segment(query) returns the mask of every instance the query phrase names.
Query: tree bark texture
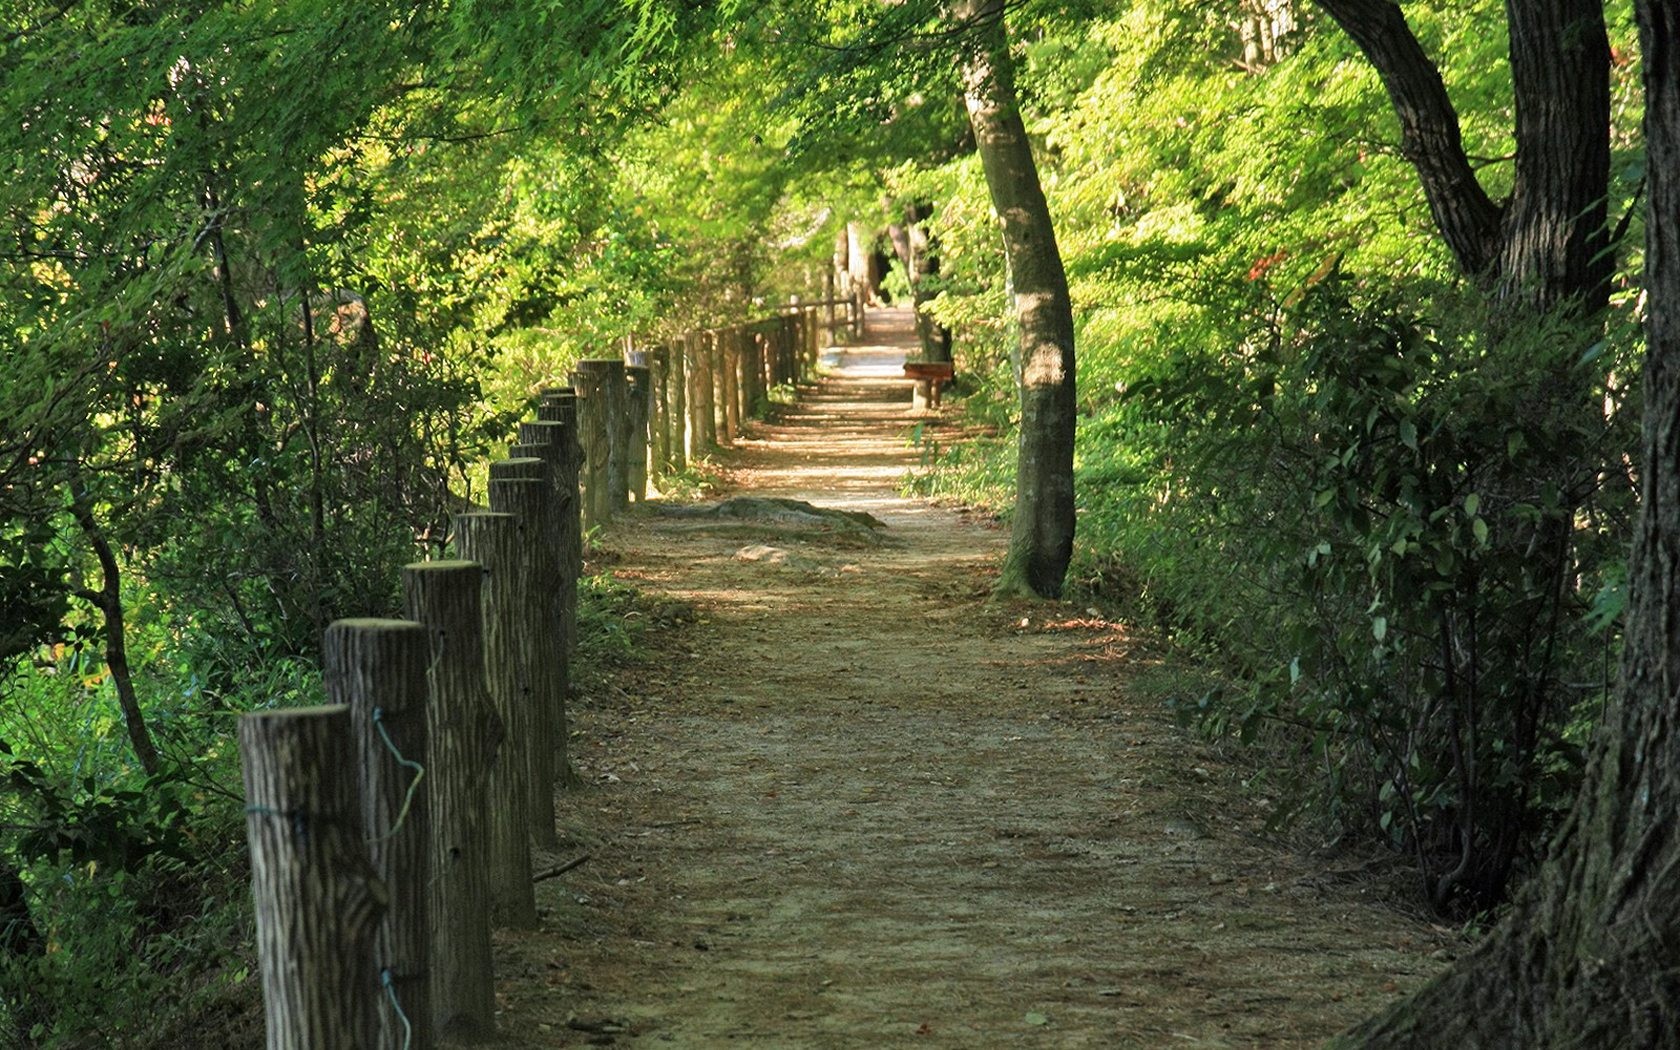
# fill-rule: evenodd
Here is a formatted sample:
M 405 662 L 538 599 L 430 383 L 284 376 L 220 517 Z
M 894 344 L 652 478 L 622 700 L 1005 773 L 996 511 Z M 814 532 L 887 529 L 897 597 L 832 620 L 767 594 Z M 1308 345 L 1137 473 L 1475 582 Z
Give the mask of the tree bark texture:
M 763 334 L 756 326 L 746 326 L 743 331 L 743 357 L 742 370 L 743 400 L 745 407 L 744 418 L 762 418 L 766 401 L 763 367 Z
M 627 425 L 629 438 L 627 446 L 627 473 L 628 493 L 638 504 L 647 500 L 650 435 L 650 422 L 652 414 L 651 384 L 649 367 L 628 365 L 625 369 L 627 389 Z
M 741 433 L 740 390 L 739 378 L 740 364 L 739 328 L 733 326 L 720 331 L 720 379 L 722 390 L 722 432 L 727 442 L 732 446 Z
M 1509 301 L 1545 311 L 1572 301 L 1589 316 L 1606 306 L 1613 260 L 1607 249 L 1606 209 L 1609 180 L 1609 46 L 1601 0 L 1510 0 L 1506 3 L 1515 109 L 1516 172 L 1512 196 L 1504 203 L 1492 201 L 1477 178 L 1463 147 L 1459 119 L 1440 75 L 1393 0 L 1318 0 L 1319 4 L 1349 35 L 1380 74 L 1399 121 L 1402 152 L 1416 169 L 1437 226 L 1462 271 Z
M 530 844 L 531 798 L 537 785 L 531 780 L 531 751 L 538 750 L 542 733 L 535 705 L 538 701 L 531 674 L 537 667 L 527 648 L 533 641 L 525 626 L 529 608 L 530 567 L 525 558 L 524 535 L 546 523 L 529 523 L 508 512 L 456 514 L 452 522 L 458 556 L 483 566 L 483 650 L 488 693 L 504 728 L 503 741 L 489 772 L 487 806 L 487 861 L 493 921 L 503 925 L 531 928 L 537 924 Z M 539 489 L 548 487 L 546 478 L 534 483 Z M 496 482 L 490 483 L 494 508 Z
M 591 362 L 580 362 L 574 375 L 579 439 L 581 444 L 580 482 L 584 500 L 582 510 L 583 528 L 588 529 L 602 527 L 611 521 L 612 505 L 609 493 L 608 467 L 611 437 L 610 430 L 610 391 L 607 377 L 602 370 L 589 366 Z
M 361 812 L 373 873 L 389 889 L 389 906 L 375 933 L 373 964 L 382 984 L 377 1006 L 378 1050 L 428 1050 L 433 1044 L 429 982 L 429 920 L 426 888 L 430 880 L 429 851 L 430 819 L 424 780 L 430 759 L 427 742 L 429 640 L 422 624 L 389 618 L 337 620 L 324 632 L 322 674 L 329 699 L 349 709 L 358 763 Z
M 259 958 L 266 1011 L 267 1046 L 272 1050 L 315 1050 L 326 1047 L 375 1046 L 378 976 L 373 957 L 376 928 L 387 903 L 387 892 L 369 864 L 362 826 L 352 729 L 347 708 L 334 706 L 253 713 L 240 719 L 239 742 L 247 807 L 246 821 Z
M 701 429 L 701 441 L 706 449 L 715 449 L 720 445 L 717 422 L 717 387 L 718 369 L 716 364 L 717 348 L 717 332 L 707 331 L 699 334 L 697 346 L 700 402 L 698 416 Z
M 959 19 L 971 28 L 962 70 L 966 106 L 993 205 L 1000 219 L 1018 320 L 1021 364 L 1021 416 L 1018 440 L 1017 492 L 1009 546 L 997 593 L 1058 597 L 1071 558 L 1075 524 L 1073 453 L 1076 421 L 1074 329 L 1069 292 L 1051 218 L 1016 99 L 1005 28 L 1003 0 L 965 0 L 956 7 Z
M 553 433 L 560 449 L 559 472 L 556 477 L 557 509 L 559 523 L 562 609 L 562 627 L 566 644 L 565 653 L 568 660 L 576 645 L 578 585 L 583 569 L 582 525 L 579 510 L 580 499 L 577 481 L 582 452 L 576 436 L 575 400 L 543 405 L 539 410 L 539 422 L 560 422 L 562 429 Z M 569 669 L 562 687 L 562 695 L 569 695 Z
M 630 403 L 630 393 L 626 367 L 622 360 L 612 360 L 606 364 L 609 399 L 609 428 L 608 473 L 609 497 L 613 511 L 616 513 L 628 509 L 634 418 Z
M 573 786 L 568 753 L 569 731 L 566 697 L 568 666 L 563 608 L 567 581 L 555 536 L 558 531 L 554 491 L 539 480 L 492 479 L 490 495 L 492 508 L 518 516 L 528 527 L 523 538 L 527 545 L 529 585 L 523 629 L 529 638 L 524 656 L 528 663 L 526 674 L 534 691 L 535 747 L 528 766 L 533 780 L 533 794 L 542 796 L 530 826 L 542 848 L 556 848 L 554 792 L 557 786 Z
M 649 459 L 651 476 L 656 479 L 665 475 L 669 468 L 668 437 L 668 408 L 666 378 L 668 370 L 669 352 L 667 347 L 659 346 L 650 349 L 647 353 L 649 400 Z
M 587 394 L 580 386 L 579 399 L 594 398 L 591 403 L 580 407 L 580 416 L 587 415 L 583 434 L 590 481 L 600 490 L 590 500 L 591 506 L 600 516 L 598 523 L 610 522 L 615 514 L 628 507 L 628 448 L 630 423 L 628 411 L 628 392 L 623 362 L 615 359 L 590 359 L 578 362 L 578 374 L 588 386 Z
M 671 458 L 673 471 L 681 473 L 687 469 L 690 459 L 691 439 L 689 433 L 689 390 L 691 383 L 691 363 L 688 350 L 690 336 L 684 335 L 677 338 L 671 343 L 668 382 L 671 417 Z
M 1597 733 L 1583 789 L 1544 866 L 1493 934 L 1432 984 L 1337 1041 L 1339 1047 L 1618 1048 L 1657 1050 L 1680 1047 L 1680 969 L 1674 964 L 1680 936 L 1680 0 L 1640 0 L 1636 4 L 1645 61 L 1648 198 L 1646 285 L 1648 294 L 1642 501 L 1630 564 L 1626 638 L 1618 688 Z
M 486 799 L 490 770 L 503 731 L 486 686 L 483 648 L 482 567 L 473 561 L 442 560 L 409 564 L 403 570 L 406 616 L 425 625 L 430 642 L 428 723 L 431 763 L 427 781 L 432 824 L 430 895 L 433 1023 L 442 1036 L 478 1037 L 493 1031 L 494 1017 Z

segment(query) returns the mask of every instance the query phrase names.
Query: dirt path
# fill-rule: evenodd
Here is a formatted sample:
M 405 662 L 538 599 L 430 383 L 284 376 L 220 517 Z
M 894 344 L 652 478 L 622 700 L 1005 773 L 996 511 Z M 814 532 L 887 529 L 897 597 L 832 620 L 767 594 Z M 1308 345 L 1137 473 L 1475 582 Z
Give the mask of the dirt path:
M 544 929 L 498 936 L 505 1046 L 627 1045 L 810 1047 L 1225 1047 L 1313 1045 L 1426 976 L 1449 941 L 1258 837 L 1260 815 L 1212 752 L 1173 727 L 1156 705 L 1128 702 L 1128 682 L 1141 658 L 1126 630 L 1062 605 L 989 611 L 982 604 L 1006 536 L 991 524 L 896 495 L 896 483 L 913 461 L 907 387 L 895 377 L 910 333 L 903 314 L 873 316 L 872 345 L 843 352 L 815 395 L 728 458 L 739 490 L 868 512 L 887 524 L 877 537 L 643 515 L 616 527 L 603 541 L 614 574 L 645 591 L 692 607 L 692 618 L 650 630 L 655 659 L 580 705 L 578 763 L 594 786 L 567 801 L 572 840 L 556 859 L 589 850 L 591 862 L 543 885 Z M 786 550 L 785 563 L 737 557 L 753 545 Z

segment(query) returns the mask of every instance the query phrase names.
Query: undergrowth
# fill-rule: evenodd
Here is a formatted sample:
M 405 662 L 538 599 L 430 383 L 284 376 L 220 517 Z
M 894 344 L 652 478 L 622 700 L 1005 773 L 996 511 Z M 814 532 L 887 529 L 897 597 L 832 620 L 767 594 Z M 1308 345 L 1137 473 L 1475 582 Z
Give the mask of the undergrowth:
M 95 651 L 84 644 L 47 647 L 21 662 L 0 687 L 0 816 L 8 844 L 0 857 L 0 1048 L 69 1048 L 251 1045 L 260 1041 L 262 1025 L 235 722 L 246 711 L 322 703 L 319 674 L 308 660 L 292 658 L 246 667 L 244 675 L 228 676 L 211 641 L 173 636 L 158 625 L 130 641 L 142 659 L 135 675 L 166 761 L 160 773 L 148 777 L 133 765 L 114 695 Z M 581 580 L 573 688 L 585 693 L 598 689 L 608 668 L 633 661 L 647 629 L 693 617 L 682 603 L 650 600 L 604 571 Z

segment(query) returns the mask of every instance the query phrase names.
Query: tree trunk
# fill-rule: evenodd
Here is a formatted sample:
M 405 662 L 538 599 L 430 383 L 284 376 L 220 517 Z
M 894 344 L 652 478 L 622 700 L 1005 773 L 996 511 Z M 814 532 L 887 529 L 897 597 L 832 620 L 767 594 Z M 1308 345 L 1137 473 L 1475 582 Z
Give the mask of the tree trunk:
M 126 648 L 125 612 L 121 594 L 121 569 L 113 548 L 94 516 L 87 498 L 78 492 L 72 495 L 72 513 L 85 538 L 93 550 L 101 567 L 101 586 L 98 591 L 82 590 L 78 595 L 100 609 L 104 623 L 106 663 L 135 755 L 145 773 L 155 775 L 160 769 L 160 757 L 145 722 L 134 686 Z
M 1547 863 L 1494 933 L 1454 968 L 1416 994 L 1338 1040 L 1338 1047 L 1680 1048 L 1680 973 L 1673 962 L 1680 935 L 1680 554 L 1680 0 L 1641 0 L 1636 4 L 1645 60 L 1648 200 L 1646 283 L 1648 297 L 1642 503 L 1629 570 L 1628 619 L 1620 682 L 1598 733 L 1584 787 Z
M 1512 196 L 1504 204 L 1493 201 L 1479 182 L 1463 147 L 1459 119 L 1439 72 L 1410 29 L 1400 5 L 1390 0 L 1317 0 L 1358 46 L 1381 76 L 1400 125 L 1402 152 L 1415 168 L 1440 233 L 1465 275 L 1485 282 L 1501 298 L 1531 309 L 1548 310 L 1572 301 L 1589 317 L 1606 306 L 1612 262 L 1605 223 L 1609 173 L 1609 48 L 1601 0 L 1509 0 L 1506 4 L 1515 111 L 1516 173 Z
M 1507 0 L 1506 9 L 1514 101 L 1515 176 L 1511 198 L 1495 203 L 1478 181 L 1462 144 L 1459 121 L 1440 75 L 1393 0 L 1317 0 L 1360 48 L 1382 77 L 1399 121 L 1402 151 L 1416 170 L 1440 234 L 1464 273 L 1500 306 L 1485 337 L 1498 342 L 1549 314 L 1572 315 L 1595 326 L 1608 300 L 1608 282 L 1613 260 L 1605 223 L 1609 173 L 1609 51 L 1601 0 Z M 1444 697 L 1448 709 L 1460 708 L 1474 731 L 1478 720 L 1500 719 L 1493 732 L 1508 745 L 1507 761 L 1524 771 L 1502 787 L 1474 776 L 1475 751 L 1451 759 L 1467 774 L 1457 806 L 1462 823 L 1460 861 L 1446 871 L 1426 872 L 1432 900 L 1442 911 L 1458 900 L 1479 911 L 1499 902 L 1524 842 L 1513 830 L 1522 811 L 1544 725 L 1559 719 L 1553 646 L 1535 648 L 1511 664 L 1483 665 L 1484 677 L 1514 688 L 1522 697 L 1511 714 L 1452 695 Z M 1549 509 L 1534 524 L 1500 529 L 1491 542 L 1505 550 L 1525 550 L 1533 585 L 1528 616 L 1536 623 L 1551 621 L 1571 580 L 1575 508 L 1566 504 Z M 1561 369 L 1533 378 L 1533 396 L 1563 412 L 1592 413 L 1595 396 L 1579 375 Z M 1452 616 L 1454 606 L 1476 604 L 1473 594 L 1442 595 L 1444 651 L 1476 653 L 1475 619 Z M 1532 477 L 1495 470 L 1484 486 L 1526 501 L 1536 486 Z M 1555 475 L 1569 493 L 1568 475 L 1590 455 L 1586 448 L 1560 449 Z M 1473 664 L 1462 669 L 1468 698 L 1480 688 Z
M 938 277 L 940 262 L 938 250 L 927 228 L 927 219 L 931 216 L 932 208 L 924 205 L 914 205 L 908 211 L 906 217 L 909 248 L 911 289 L 917 330 L 924 359 L 931 362 L 950 363 L 952 358 L 950 329 L 935 320 L 925 309 L 933 297 L 928 290 L 928 279 Z
M 1018 319 L 1021 366 L 1021 417 L 1018 442 L 1017 494 L 1008 553 L 996 591 L 1001 595 L 1058 597 L 1071 556 L 1074 532 L 1073 451 L 1076 420 L 1075 399 L 1074 327 L 1067 283 L 1048 208 L 1016 101 L 1001 0 L 963 0 L 955 12 L 973 31 L 963 63 L 965 102 L 993 205 L 1001 221 Z
M 903 225 L 888 226 L 888 233 L 895 252 L 905 269 L 922 357 L 926 362 L 951 362 L 950 331 L 926 313 L 925 308 L 933 297 L 927 289 L 927 278 L 938 276 L 939 258 L 925 223 L 933 209 L 925 204 L 913 203 L 904 207 Z

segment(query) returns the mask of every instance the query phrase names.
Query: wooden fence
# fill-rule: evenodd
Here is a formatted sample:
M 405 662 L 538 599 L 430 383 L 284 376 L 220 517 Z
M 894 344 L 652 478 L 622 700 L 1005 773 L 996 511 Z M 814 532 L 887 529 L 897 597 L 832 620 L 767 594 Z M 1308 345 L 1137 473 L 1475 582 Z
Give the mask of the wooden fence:
M 460 514 L 452 522 L 456 559 L 418 562 L 403 568 L 404 619 L 339 619 L 323 638 L 323 677 L 331 706 L 249 713 L 239 726 L 259 956 L 270 1050 L 361 1048 L 428 1050 L 441 1036 L 480 1037 L 494 1029 L 491 927 L 536 925 L 532 849 L 556 846 L 555 788 L 576 784 L 568 758 L 566 701 L 585 533 L 648 496 L 649 484 L 682 471 L 712 449 L 734 443 L 747 420 L 764 415 L 773 392 L 814 376 L 823 330 L 861 329 L 861 312 L 851 299 L 792 304 L 758 322 L 693 332 L 625 360 L 582 360 L 567 387 L 544 389 L 532 420 L 520 424 L 508 457 L 490 465 L 489 509 Z

